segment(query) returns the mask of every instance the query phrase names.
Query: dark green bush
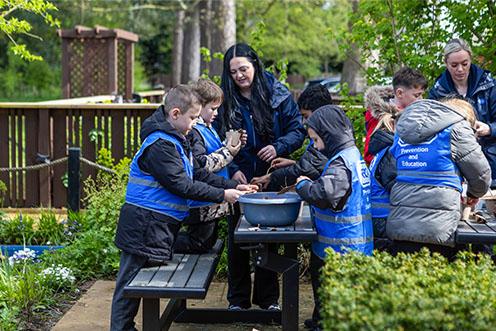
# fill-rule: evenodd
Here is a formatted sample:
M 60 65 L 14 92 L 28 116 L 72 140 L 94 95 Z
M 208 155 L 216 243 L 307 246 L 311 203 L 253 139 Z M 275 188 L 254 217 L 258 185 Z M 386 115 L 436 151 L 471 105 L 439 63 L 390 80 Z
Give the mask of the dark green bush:
M 322 314 L 324 330 L 490 330 L 496 328 L 496 269 L 490 258 L 486 256 L 476 257 L 470 252 L 461 253 L 455 262 L 450 263 L 438 254 L 430 255 L 427 249 L 412 255 L 401 254 L 394 258 L 386 253 L 377 253 L 373 258 L 354 253 L 342 256 L 333 252 L 329 252 L 322 275 L 323 284 L 320 293 L 323 304 Z
M 11 220 L 8 218 L 0 218 L 0 243 L 5 244 L 24 245 L 29 245 L 34 244 L 34 238 L 35 234 L 34 225 L 34 221 L 31 217 L 20 214 Z

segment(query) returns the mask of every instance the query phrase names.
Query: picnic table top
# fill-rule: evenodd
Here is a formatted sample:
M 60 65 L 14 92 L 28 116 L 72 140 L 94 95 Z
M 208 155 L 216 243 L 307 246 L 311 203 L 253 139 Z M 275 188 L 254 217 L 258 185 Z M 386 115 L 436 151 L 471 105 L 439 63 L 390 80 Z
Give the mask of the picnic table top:
M 488 244 L 496 244 L 496 219 L 492 218 L 485 223 L 477 223 L 470 221 L 460 221 L 457 229 L 455 239 L 456 243 L 463 244 L 471 243 Z

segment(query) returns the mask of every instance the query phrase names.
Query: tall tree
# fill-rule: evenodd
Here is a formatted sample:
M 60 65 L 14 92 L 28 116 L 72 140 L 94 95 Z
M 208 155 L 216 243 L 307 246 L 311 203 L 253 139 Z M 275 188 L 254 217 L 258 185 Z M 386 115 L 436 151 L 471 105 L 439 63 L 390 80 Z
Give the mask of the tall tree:
M 359 50 L 358 46 L 356 42 L 352 42 L 346 49 L 346 58 L 344 62 L 342 71 L 341 80 L 341 84 L 346 84 L 348 87 L 350 95 L 355 95 L 359 92 L 363 91 L 364 87 L 361 72 L 362 67 L 360 63 L 361 59 L 360 58 Z M 358 10 L 358 4 L 359 0 L 351 0 L 352 8 L 352 13 L 355 15 Z M 348 32 L 351 33 L 353 26 L 352 21 L 348 21 Z
M 181 83 L 182 69 L 183 48 L 184 38 L 184 21 L 185 11 L 181 9 L 176 14 L 176 20 L 174 30 L 173 48 L 172 59 L 172 85 L 175 86 Z
M 201 58 L 200 53 L 200 8 L 199 3 L 194 3 L 187 11 L 188 14 L 185 18 L 185 24 L 183 44 L 183 55 L 181 75 L 181 82 L 186 83 L 189 81 L 197 79 L 200 75 L 200 62 Z

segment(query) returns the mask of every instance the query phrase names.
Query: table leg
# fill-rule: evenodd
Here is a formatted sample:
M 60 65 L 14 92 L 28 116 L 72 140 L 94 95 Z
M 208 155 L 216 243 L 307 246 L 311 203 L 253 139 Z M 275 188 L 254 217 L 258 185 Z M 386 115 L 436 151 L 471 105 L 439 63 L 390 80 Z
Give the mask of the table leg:
M 282 302 L 283 306 L 282 313 L 282 330 L 294 331 L 298 330 L 299 314 L 299 265 L 297 261 L 297 246 L 296 244 L 285 244 L 285 257 L 292 258 L 296 260 L 292 267 L 287 270 L 283 273 L 283 285 Z
M 160 331 L 160 304 L 159 299 L 150 299 L 144 298 L 143 301 L 142 315 L 143 331 Z

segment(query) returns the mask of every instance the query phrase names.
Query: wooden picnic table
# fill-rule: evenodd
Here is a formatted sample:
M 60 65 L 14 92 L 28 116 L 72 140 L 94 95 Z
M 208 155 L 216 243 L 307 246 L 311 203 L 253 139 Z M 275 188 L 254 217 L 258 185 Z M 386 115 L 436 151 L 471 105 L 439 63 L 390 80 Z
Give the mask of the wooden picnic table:
M 460 221 L 456 232 L 455 239 L 456 244 L 496 244 L 496 219 L 492 218 L 485 223 L 477 223 L 469 221 Z

